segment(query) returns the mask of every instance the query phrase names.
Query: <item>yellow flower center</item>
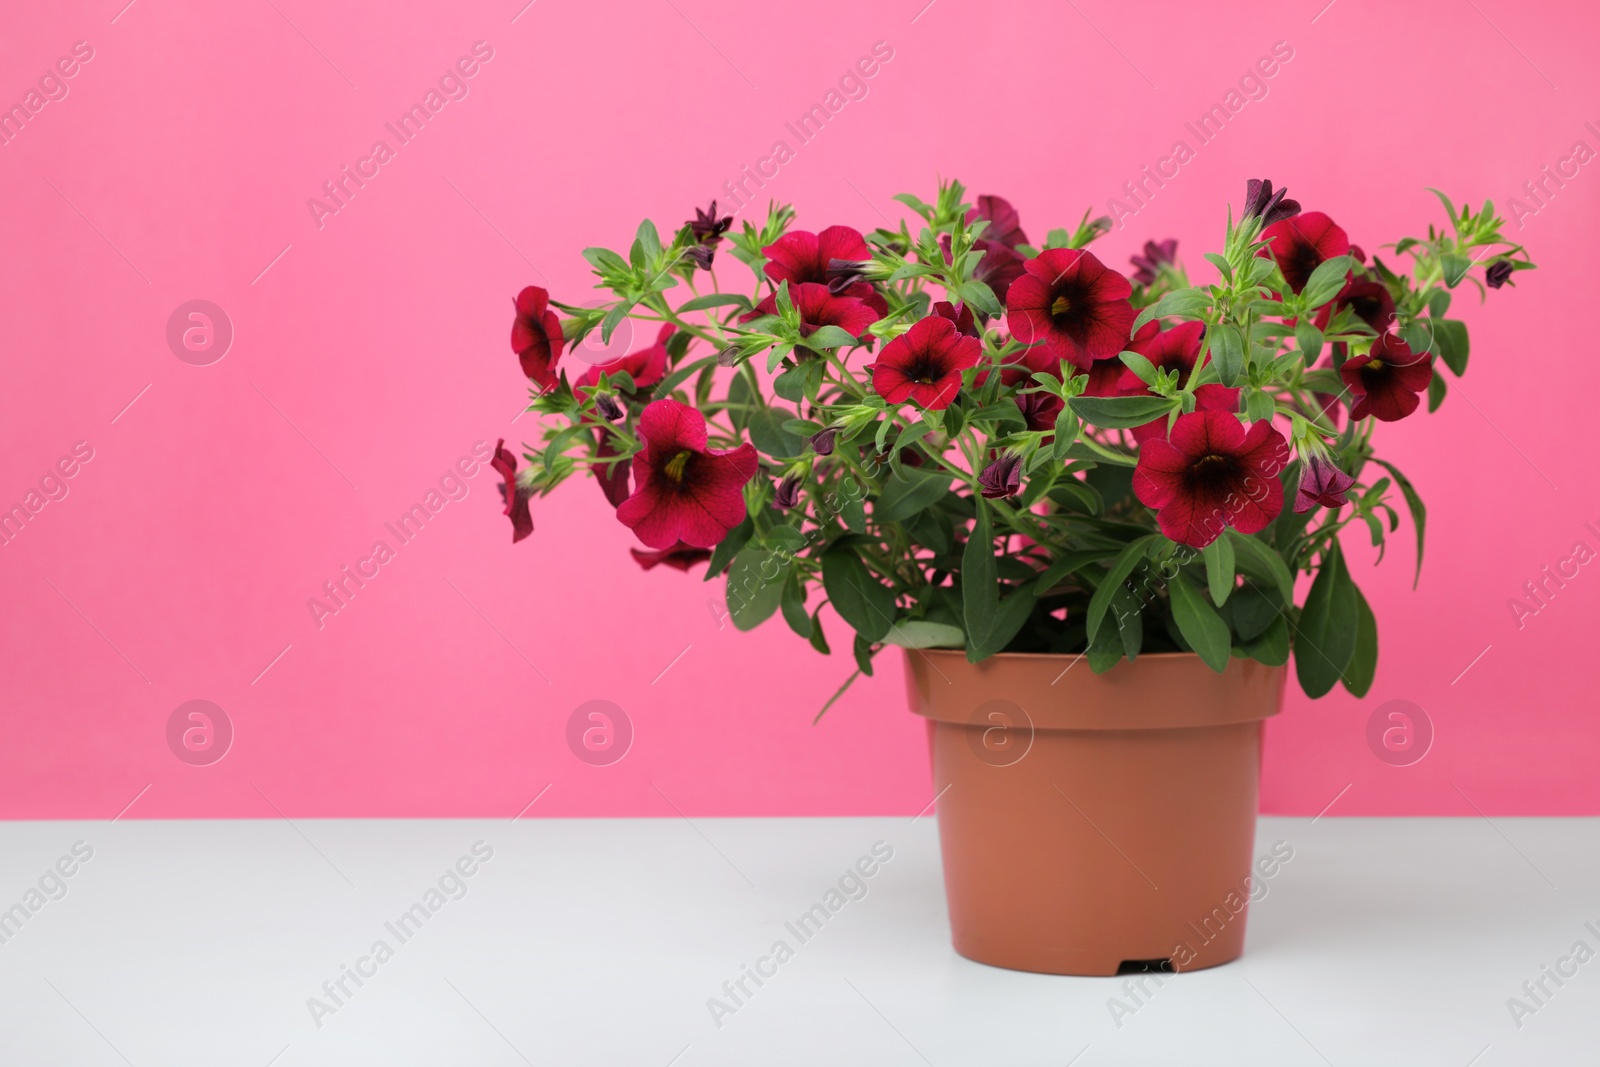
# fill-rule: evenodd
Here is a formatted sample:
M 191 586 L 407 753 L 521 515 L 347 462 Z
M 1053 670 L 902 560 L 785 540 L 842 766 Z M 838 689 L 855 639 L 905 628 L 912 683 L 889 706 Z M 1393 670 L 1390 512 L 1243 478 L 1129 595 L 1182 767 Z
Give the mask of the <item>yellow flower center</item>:
M 1053 302 L 1051 306 L 1051 314 L 1056 316 L 1068 313 L 1071 307 L 1071 303 L 1066 296 L 1058 296 Z
M 1367 362 L 1366 367 L 1367 369 L 1375 371 L 1381 370 L 1384 368 L 1384 364 L 1381 359 L 1373 358 Z
M 676 482 L 682 483 L 687 464 L 693 453 L 687 449 L 676 454 L 665 466 L 665 473 Z

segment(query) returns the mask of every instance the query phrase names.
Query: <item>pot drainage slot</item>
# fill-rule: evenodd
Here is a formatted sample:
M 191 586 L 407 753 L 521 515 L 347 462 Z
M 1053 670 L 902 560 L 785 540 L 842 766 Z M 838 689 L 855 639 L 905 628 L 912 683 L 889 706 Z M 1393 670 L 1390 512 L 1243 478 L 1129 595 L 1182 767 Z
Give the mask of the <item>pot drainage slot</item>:
M 1125 960 L 1120 963 L 1116 972 L 1118 976 L 1124 975 L 1156 972 L 1161 973 L 1171 973 L 1175 971 L 1169 958 L 1158 958 L 1156 959 L 1133 959 Z

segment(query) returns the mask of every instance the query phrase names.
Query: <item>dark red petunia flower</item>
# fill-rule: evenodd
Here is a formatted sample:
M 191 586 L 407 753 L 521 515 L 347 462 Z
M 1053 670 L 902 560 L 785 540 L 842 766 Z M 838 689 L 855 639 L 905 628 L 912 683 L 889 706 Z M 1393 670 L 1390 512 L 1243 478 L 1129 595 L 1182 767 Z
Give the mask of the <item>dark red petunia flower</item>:
M 1131 257 L 1130 261 L 1136 269 L 1132 278 L 1134 282 L 1148 286 L 1155 282 L 1162 266 L 1174 263 L 1177 244 L 1177 239 L 1169 239 L 1163 242 L 1147 241 L 1142 254 Z
M 1013 250 L 997 243 L 979 242 L 986 245 L 983 257 L 974 269 L 974 278 L 987 284 L 1002 304 L 1007 300 L 1011 285 L 1026 273 L 1025 259 Z
M 699 548 L 713 548 L 747 516 L 743 488 L 760 466 L 754 447 L 748 443 L 727 451 L 708 450 L 706 420 L 698 410 L 672 400 L 657 400 L 646 406 L 636 427 L 645 447 L 633 457 L 634 493 L 616 510 L 619 521 L 630 527 L 646 546 L 664 550 L 680 542 Z
M 1417 356 L 1402 339 L 1391 333 L 1384 333 L 1375 340 L 1369 354 L 1349 359 L 1340 365 L 1340 374 L 1352 394 L 1357 398 L 1351 407 L 1351 419 L 1359 419 L 1370 415 L 1380 421 L 1398 421 L 1415 411 L 1419 404 L 1419 393 L 1427 389 L 1433 377 L 1433 353 Z
M 1277 517 L 1284 503 L 1277 476 L 1290 459 L 1287 443 L 1267 419 L 1253 423 L 1247 431 L 1235 415 L 1217 411 L 1198 411 L 1179 416 L 1168 437 L 1144 441 L 1133 477 L 1133 492 L 1144 505 L 1158 509 L 1157 520 L 1163 534 L 1173 541 L 1201 549 L 1210 544 L 1230 525 L 1243 533 L 1258 533 Z
M 1065 406 L 1063 401 L 1058 397 L 1045 392 L 1017 394 L 1015 400 L 1025 420 L 1027 430 L 1036 432 L 1041 431 L 1054 430 L 1060 415 Z
M 557 382 L 555 368 L 564 339 L 561 327 L 555 313 L 549 310 L 549 293 L 539 286 L 528 286 L 519 293 L 514 302 L 516 312 L 511 333 L 511 347 L 518 355 L 524 375 L 547 390 Z
M 1011 284 L 1007 299 L 1007 323 L 1014 338 L 1024 343 L 1042 342 L 1055 360 L 1065 359 L 1086 372 L 1095 360 L 1113 357 L 1125 347 L 1136 314 L 1128 299 L 1133 289 L 1125 277 L 1103 265 L 1094 255 L 1084 250 L 1049 249 L 1025 263 L 1026 273 Z
M 712 554 L 709 550 L 698 548 L 680 542 L 669 548 L 653 551 L 645 551 L 635 548 L 629 550 L 636 562 L 646 571 L 663 564 L 686 573 L 692 565 L 709 560 Z
M 1348 253 L 1350 245 L 1346 232 L 1334 223 L 1328 215 L 1320 212 L 1306 212 L 1270 225 L 1261 234 L 1262 239 L 1270 242 L 1270 252 L 1278 263 L 1288 284 L 1295 293 L 1302 292 L 1314 270 L 1325 261 Z
M 581 398 L 587 398 L 598 383 L 601 374 L 615 374 L 624 370 L 632 376 L 636 387 L 642 391 L 658 383 L 665 375 L 668 356 L 665 345 L 677 327 L 671 324 L 663 324 L 655 344 L 613 360 L 591 366 L 574 384 L 574 392 Z M 607 499 L 615 508 L 628 498 L 630 491 L 628 462 L 611 464 L 596 463 L 590 468 Z M 603 458 L 617 455 L 609 431 L 600 428 L 597 432 L 597 453 Z M 605 405 L 616 406 L 607 396 L 596 403 L 611 422 L 621 418 L 623 413 L 618 407 L 615 419 L 605 412 Z M 585 414 L 585 421 L 593 421 Z
M 958 332 L 968 336 L 978 337 L 979 333 L 971 308 L 965 304 L 955 305 L 948 301 L 935 301 L 931 307 L 929 313 L 949 320 L 956 325 Z
M 1313 456 L 1306 463 L 1298 489 L 1294 512 L 1298 514 L 1306 512 L 1319 505 L 1336 510 L 1348 502 L 1345 494 L 1354 484 L 1354 478 L 1346 474 L 1326 456 Z
M 832 226 L 816 234 L 805 231 L 792 231 L 762 250 L 768 261 L 762 269 L 774 285 L 787 280 L 792 287 L 804 283 L 826 284 L 828 269 L 832 260 L 863 261 L 871 258 L 871 253 L 861 233 L 847 226 Z
M 1001 499 L 1017 495 L 1020 491 L 1021 457 L 1007 450 L 983 469 L 979 476 L 980 492 L 985 499 Z
M 954 400 L 961 386 L 962 372 L 977 365 L 981 355 L 981 344 L 977 339 L 959 333 L 954 323 L 942 317 L 930 315 L 914 324 L 908 332 L 896 338 L 884 347 L 876 363 L 870 365 L 873 390 L 891 404 L 913 402 L 926 409 L 943 410 Z
M 1196 367 L 1203 341 L 1204 323 L 1186 322 L 1163 332 L 1153 320 L 1140 330 L 1127 348 L 1144 356 L 1159 370 L 1179 372 L 1178 385 L 1184 388 Z M 1213 383 L 1196 388 L 1196 410 L 1237 413 L 1241 390 Z M 1123 366 L 1115 395 L 1130 396 L 1154 395 L 1130 368 Z M 1148 423 L 1132 428 L 1132 435 L 1139 442 L 1166 434 L 1167 417 L 1163 416 Z
M 666 343 L 677 328 L 669 323 L 660 328 L 656 342 L 648 347 L 603 363 L 593 365 L 580 376 L 574 386 L 574 391 L 581 397 L 586 397 L 591 389 L 598 384 L 602 373 L 612 375 L 625 371 L 631 376 L 637 389 L 642 390 L 658 383 L 665 375 L 668 358 Z
M 511 518 L 513 529 L 513 544 L 532 534 L 534 526 L 529 509 L 529 495 L 527 490 L 518 486 L 516 475 L 517 462 L 513 454 L 504 448 L 504 439 L 499 439 L 490 465 L 505 479 L 500 491 L 505 504 L 504 514 Z
M 1020 226 L 1020 216 L 1016 209 L 1005 199 L 994 195 L 985 194 L 977 197 L 976 208 L 968 213 L 966 221 L 970 224 L 980 218 L 989 223 L 979 241 L 1000 245 L 1008 249 L 1014 249 L 1018 244 L 1027 244 L 1027 238 Z
M 1386 287 L 1378 281 L 1352 281 L 1348 282 L 1335 301 L 1335 306 L 1349 306 L 1360 319 L 1378 333 L 1386 332 L 1395 319 L 1395 304 Z M 1327 316 L 1323 315 L 1319 327 L 1326 326 Z
M 688 223 L 698 244 L 713 248 L 722 241 L 722 235 L 731 228 L 733 220 L 731 215 L 719 217 L 717 211 L 717 202 L 713 198 L 707 211 L 695 207 L 696 218 Z
M 833 294 L 826 285 L 815 283 L 790 283 L 790 298 L 801 317 L 801 336 L 807 337 L 820 327 L 826 325 L 838 326 L 855 337 L 859 337 L 884 315 L 863 300 L 851 295 Z M 753 310 L 742 315 L 739 321 L 748 322 L 765 315 L 778 315 L 776 293 L 771 293 L 761 300 Z
M 597 462 L 591 465 L 591 470 L 597 483 L 608 501 L 616 509 L 630 497 L 630 464 L 627 460 L 609 464 Z M 603 429 L 597 432 L 597 454 L 601 459 L 621 455 L 613 446 L 610 434 Z

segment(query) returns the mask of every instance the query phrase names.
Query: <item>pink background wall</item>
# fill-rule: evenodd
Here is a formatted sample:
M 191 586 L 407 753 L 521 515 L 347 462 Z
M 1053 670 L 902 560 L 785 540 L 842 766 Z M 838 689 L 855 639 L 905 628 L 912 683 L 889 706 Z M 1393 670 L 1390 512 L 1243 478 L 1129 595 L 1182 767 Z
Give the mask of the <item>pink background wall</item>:
M 929 798 L 925 750 L 894 662 L 812 728 L 810 716 L 850 669 L 843 655 L 821 660 L 777 621 L 751 635 L 720 627 L 698 574 L 641 573 L 626 556 L 631 540 L 592 486 L 576 483 L 535 507 L 538 533 L 514 549 L 486 470 L 319 630 L 305 601 L 358 559 L 478 441 L 531 436 L 517 363 L 506 345 L 511 295 L 534 282 L 573 302 L 589 298 L 584 245 L 623 246 L 641 214 L 669 229 L 783 139 L 795 153 L 767 190 L 798 205 L 804 227 L 898 218 L 897 191 L 929 195 L 939 174 L 1012 199 L 1030 236 L 1074 221 L 1159 157 L 1278 40 L 1295 55 L 1160 194 L 1098 249 L 1119 266 L 1145 239 L 1175 236 L 1193 270 L 1250 176 L 1270 176 L 1369 249 L 1441 218 L 1424 185 L 1502 204 L 1581 140 L 1600 150 L 1594 12 L 1572 3 L 1561 17 L 1532 18 L 1509 0 L 1398 5 L 1380 0 L 1298 0 L 1293 4 L 861 2 L 826 0 L 781 10 L 725 0 L 381 2 L 100 0 L 9 9 L 0 38 L 0 104 L 18 103 L 81 40 L 94 54 L 0 151 L 7 254 L 0 258 L 0 507 L 18 504 L 78 441 L 94 455 L 0 552 L 0 816 L 92 818 L 127 817 L 513 815 L 547 786 L 536 815 L 915 813 Z M 1264 807 L 1281 812 L 1332 814 L 1593 813 L 1600 809 L 1600 729 L 1592 679 L 1600 565 L 1590 564 L 1519 630 L 1507 601 L 1581 540 L 1600 550 L 1600 486 L 1590 438 L 1593 332 L 1577 324 L 1600 266 L 1600 164 L 1588 164 L 1519 231 L 1543 268 L 1484 307 L 1461 295 L 1473 338 L 1472 373 L 1439 415 L 1384 428 L 1383 445 L 1425 492 L 1434 527 L 1421 589 L 1413 594 L 1405 533 L 1382 568 L 1354 567 L 1381 620 L 1382 658 L 1370 698 L 1295 699 L 1270 727 Z M 494 50 L 454 99 L 336 214 L 317 221 L 305 202 L 369 147 L 478 40 Z M 565 745 L 568 714 L 593 698 L 616 702 L 634 722 L 633 750 L 614 766 L 586 766 Z M 164 336 L 173 309 L 194 298 L 220 304 L 235 329 L 226 357 L 205 367 L 179 361 Z M 1436 737 L 1421 763 L 1390 767 L 1368 751 L 1367 716 L 1391 699 L 1424 708 Z M 236 735 L 220 763 L 191 767 L 168 750 L 168 718 L 194 698 L 223 707 Z M 809 145 L 784 129 L 879 40 L 895 55 Z

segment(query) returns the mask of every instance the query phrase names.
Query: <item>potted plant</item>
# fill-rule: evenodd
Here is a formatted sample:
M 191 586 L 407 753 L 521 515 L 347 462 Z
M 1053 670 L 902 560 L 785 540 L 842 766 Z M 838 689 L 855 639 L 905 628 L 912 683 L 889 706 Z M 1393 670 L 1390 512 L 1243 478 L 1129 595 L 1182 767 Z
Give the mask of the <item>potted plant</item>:
M 856 676 L 873 673 L 886 646 L 903 648 L 913 710 L 928 718 L 953 937 L 958 952 L 987 963 L 1051 973 L 1108 974 L 1129 966 L 1183 970 L 1226 962 L 1242 950 L 1246 906 L 1273 858 L 1251 867 L 1263 720 L 1277 712 L 1292 651 L 1299 685 L 1314 698 L 1341 684 L 1359 697 L 1371 686 L 1379 649 L 1376 619 L 1352 578 L 1339 542 L 1347 527 L 1382 549 L 1408 510 L 1420 569 L 1426 512 L 1410 480 L 1374 452 L 1374 428 L 1439 406 L 1468 362 L 1467 328 L 1448 314 L 1463 283 L 1485 294 L 1534 264 L 1503 234 L 1492 204 L 1460 211 L 1441 193 L 1449 224 L 1367 256 L 1327 214 L 1305 211 L 1266 181 L 1252 181 L 1202 284 L 1193 284 L 1171 241 L 1147 244 L 1127 277 L 1089 251 L 1112 221 L 1088 216 L 1031 244 L 1007 201 L 944 183 L 933 202 L 899 196 L 916 220 L 864 234 L 845 226 L 799 231 L 792 208 L 774 204 L 759 224 L 699 210 L 665 242 L 647 219 L 627 252 L 585 249 L 605 300 L 587 308 L 529 286 L 517 298 L 512 336 L 545 436 L 518 461 L 500 442 L 494 456 L 516 541 L 533 531 L 529 502 L 575 473 L 590 473 L 641 543 L 637 562 L 725 576 L 729 614 L 746 631 L 776 614 L 821 654 L 848 648 Z M 626 317 L 646 325 L 654 344 L 586 367 L 560 358 L 595 330 L 606 343 Z M 723 250 L 754 273 L 742 291 L 722 290 Z

